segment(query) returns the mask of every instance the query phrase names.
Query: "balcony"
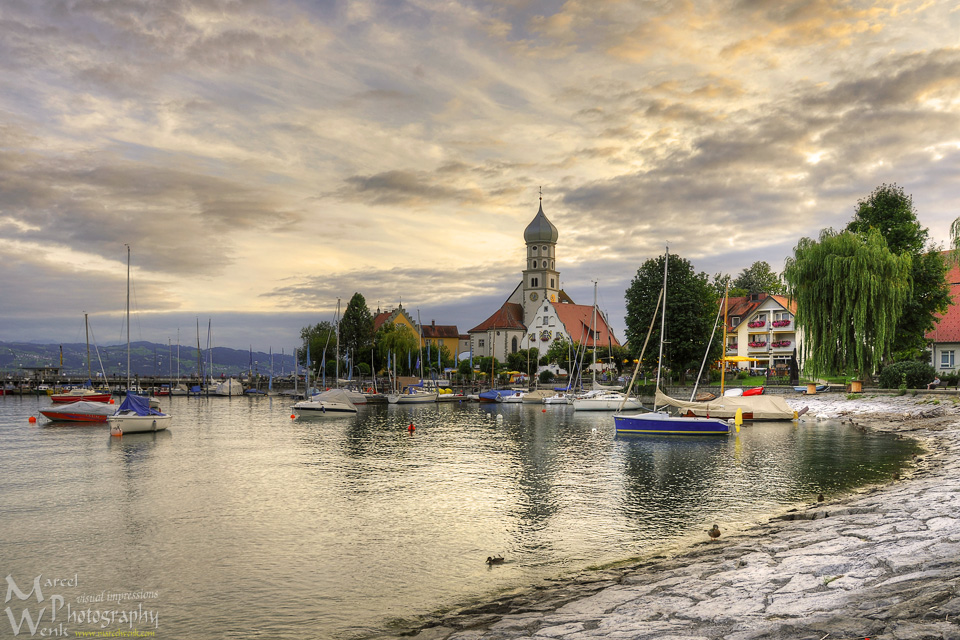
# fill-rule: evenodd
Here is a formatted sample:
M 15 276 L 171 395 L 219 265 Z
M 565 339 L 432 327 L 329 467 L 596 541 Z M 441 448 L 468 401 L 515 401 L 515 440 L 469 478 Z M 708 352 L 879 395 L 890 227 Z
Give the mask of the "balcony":
M 774 331 L 794 331 L 794 322 L 792 318 L 788 320 L 774 320 L 771 324 Z
M 777 341 L 773 341 L 770 345 L 773 350 L 778 350 L 791 349 L 793 346 L 793 341 L 789 340 L 779 340 Z
M 736 353 L 738 350 L 739 345 L 735 343 L 731 344 L 727 344 L 727 353 Z
M 766 325 L 766 320 L 759 320 L 751 322 L 748 323 L 748 327 L 752 329 L 765 327 L 764 326 Z
M 752 341 L 747 344 L 751 352 L 760 351 L 768 351 L 768 341 Z

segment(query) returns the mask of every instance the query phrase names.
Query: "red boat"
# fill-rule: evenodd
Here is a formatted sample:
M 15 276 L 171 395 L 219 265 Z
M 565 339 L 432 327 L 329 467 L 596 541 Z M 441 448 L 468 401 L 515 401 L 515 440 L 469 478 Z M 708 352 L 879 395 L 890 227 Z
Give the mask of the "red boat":
M 108 403 L 111 398 L 111 392 L 100 392 L 89 389 L 77 388 L 65 393 L 55 394 L 50 397 L 53 403 L 68 403 L 80 401 Z
M 116 408 L 109 404 L 98 402 L 80 401 L 39 410 L 41 414 L 53 421 L 86 422 L 107 423 L 107 417 L 115 413 Z
M 743 396 L 755 396 L 762 395 L 764 390 L 763 385 L 758 387 L 751 388 L 743 390 Z

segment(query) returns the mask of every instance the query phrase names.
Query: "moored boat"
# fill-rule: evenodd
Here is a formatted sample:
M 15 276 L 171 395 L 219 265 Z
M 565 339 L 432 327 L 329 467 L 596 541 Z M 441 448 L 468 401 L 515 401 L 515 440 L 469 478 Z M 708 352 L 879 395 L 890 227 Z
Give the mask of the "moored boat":
M 600 391 L 593 391 L 581 397 L 574 398 L 572 402 L 575 410 L 582 411 L 586 410 L 599 411 L 636 410 L 642 407 L 641 403 L 636 398 L 628 397 L 624 394 L 620 392 Z
M 110 425 L 112 435 L 121 435 L 133 433 L 155 432 L 166 429 L 172 421 L 171 416 L 151 407 L 148 398 L 130 393 L 125 396 L 124 400 L 114 415 L 108 416 L 107 421 Z
M 79 401 L 96 402 L 100 402 L 105 403 L 110 401 L 111 397 L 111 393 L 98 391 L 88 388 L 75 388 L 65 392 L 54 394 L 50 397 L 53 403 L 70 403 Z
M 41 414 L 52 421 L 106 423 L 109 416 L 116 412 L 116 408 L 108 403 L 81 401 L 60 404 L 40 410 Z
M 358 412 L 357 407 L 353 405 L 346 393 L 341 390 L 333 389 L 296 403 L 292 407 L 295 415 L 299 418 L 326 417 L 353 415 Z

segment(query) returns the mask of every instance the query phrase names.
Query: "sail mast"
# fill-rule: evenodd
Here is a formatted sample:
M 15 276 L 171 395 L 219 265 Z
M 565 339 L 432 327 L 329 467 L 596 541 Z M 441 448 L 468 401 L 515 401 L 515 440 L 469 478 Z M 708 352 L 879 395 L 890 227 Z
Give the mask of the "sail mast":
M 663 289 L 664 294 L 663 296 L 662 315 L 659 352 L 658 359 L 656 386 L 656 391 L 660 390 L 661 373 L 663 353 L 663 347 L 665 334 L 666 310 L 666 291 L 669 255 L 669 247 L 667 247 L 665 254 Z M 655 391 L 653 411 L 656 411 L 656 393 Z
M 127 263 L 127 280 L 126 303 L 126 317 L 127 339 L 127 381 L 126 388 L 129 395 L 131 387 L 130 366 L 130 280 L 130 245 L 126 244 L 128 256 Z
M 92 384 L 91 361 L 89 343 L 89 337 L 88 314 L 84 312 L 85 323 L 86 339 L 87 358 L 88 368 L 88 380 Z

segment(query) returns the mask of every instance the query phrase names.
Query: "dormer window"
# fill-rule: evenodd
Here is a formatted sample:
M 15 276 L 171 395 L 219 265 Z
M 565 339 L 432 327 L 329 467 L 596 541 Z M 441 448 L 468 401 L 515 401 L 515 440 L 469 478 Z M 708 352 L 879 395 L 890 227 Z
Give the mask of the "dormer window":
M 739 316 L 733 316 L 731 319 L 731 326 L 733 327 L 737 327 L 740 323 L 741 320 Z

